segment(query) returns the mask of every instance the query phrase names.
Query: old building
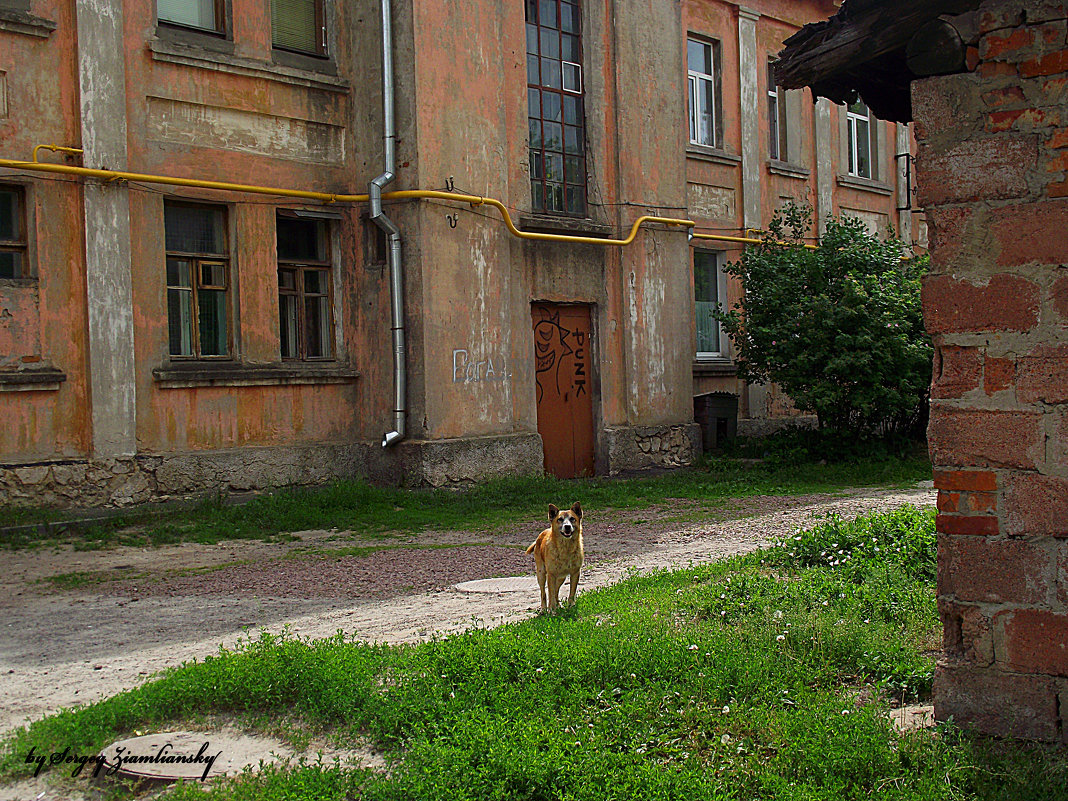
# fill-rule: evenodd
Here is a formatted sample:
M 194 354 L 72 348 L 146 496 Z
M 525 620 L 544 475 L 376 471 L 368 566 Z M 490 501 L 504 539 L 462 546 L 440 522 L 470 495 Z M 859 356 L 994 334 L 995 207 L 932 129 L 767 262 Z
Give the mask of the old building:
M 917 169 L 920 197 L 932 227 L 932 268 L 924 287 L 924 316 L 936 348 L 929 435 L 938 499 L 938 594 L 945 646 L 934 681 L 935 717 L 996 734 L 1062 742 L 1068 740 L 1068 267 L 1068 119 L 1064 100 L 1068 77 L 1068 4 L 1043 0 L 914 0 L 898 3 L 850 0 L 832 21 L 810 27 L 787 48 L 780 77 L 790 85 L 809 84 L 835 99 L 855 91 L 890 118 L 916 121 L 919 148 Z
M 693 396 L 740 397 L 741 418 L 757 420 L 791 413 L 774 389 L 738 385 L 726 341 L 707 312 L 733 296 L 721 269 L 786 198 L 808 201 L 820 215 L 849 212 L 911 241 L 923 236 L 908 207 L 908 129 L 874 119 L 863 106 L 838 107 L 774 87 L 767 63 L 792 31 L 835 10 L 829 2 L 640 2 L 392 3 L 386 47 L 380 0 L 93 0 L 0 0 L 0 417 L 0 502 L 122 504 L 210 490 L 241 490 L 356 476 L 436 486 L 505 473 L 579 474 L 688 463 L 700 445 Z
M 810 205 L 819 224 L 830 214 L 863 218 L 870 229 L 884 235 L 892 231 L 909 244 L 926 247 L 926 224 L 911 203 L 909 174 L 913 144 L 909 126 L 879 120 L 860 101 L 850 106 L 814 98 L 808 89 L 789 91 L 778 88 L 770 68 L 784 41 L 806 23 L 832 15 L 840 3 L 775 1 L 746 4 L 689 0 L 682 5 L 686 31 L 690 128 L 687 150 L 687 212 L 699 231 L 738 236 L 761 229 L 785 201 Z M 693 393 L 698 396 L 714 393 L 738 398 L 741 431 L 758 434 L 770 431 L 797 413 L 775 386 L 745 385 L 734 377 L 729 343 L 707 311 L 725 298 L 730 305 L 740 290 L 723 279 L 722 266 L 738 258 L 745 244 L 695 239 L 692 254 L 695 288 L 697 338 Z

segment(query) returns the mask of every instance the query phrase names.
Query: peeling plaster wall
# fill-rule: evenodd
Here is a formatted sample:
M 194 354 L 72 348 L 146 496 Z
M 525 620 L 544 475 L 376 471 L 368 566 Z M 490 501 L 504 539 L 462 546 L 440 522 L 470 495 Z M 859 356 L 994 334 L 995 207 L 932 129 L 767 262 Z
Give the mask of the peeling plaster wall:
M 0 280 L 0 419 L 0 461 L 85 457 L 90 446 L 86 329 L 85 248 L 81 231 L 84 225 L 81 188 L 75 181 L 4 169 L 0 182 L 23 188 L 29 237 L 29 276 Z M 32 0 L 28 13 L 38 21 L 26 32 L 0 31 L 0 71 L 5 89 L 5 108 L 0 108 L 0 150 L 6 158 L 30 158 L 34 144 L 43 142 L 80 143 L 81 135 L 78 107 L 78 64 L 75 54 L 75 5 L 48 0 Z M 31 386 L 4 381 L 23 370 L 58 370 L 65 379 L 53 384 Z M 63 157 L 45 154 L 45 160 L 63 161 Z
M 409 443 L 384 453 L 376 445 L 390 418 L 392 369 L 386 271 L 357 208 L 342 208 L 333 226 L 337 367 L 359 371 L 359 378 L 316 383 L 242 377 L 293 369 L 280 363 L 275 228 L 276 210 L 317 205 L 213 190 L 14 176 L 32 189 L 36 283 L 0 291 L 0 301 L 19 308 L 19 324 L 6 330 L 12 357 L 36 359 L 64 373 L 51 390 L 0 393 L 0 405 L 15 423 L 0 433 L 0 498 L 119 504 L 204 490 L 256 488 L 358 474 L 411 483 L 449 484 L 500 471 L 540 472 L 530 309 L 534 301 L 588 304 L 595 334 L 594 412 L 599 471 L 685 463 L 694 456 L 690 379 L 692 325 L 678 311 L 692 304 L 686 235 L 680 230 L 645 229 L 628 249 L 522 242 L 510 236 L 493 211 L 429 202 L 386 205 L 403 232 L 409 353 Z M 50 38 L 0 49 L 11 109 L 19 110 L 38 89 L 47 114 L 0 119 L 15 155 L 28 155 L 34 143 L 54 141 L 86 148 L 84 164 L 185 177 L 355 193 L 382 169 L 378 2 L 358 0 L 331 14 L 330 63 L 300 65 L 271 51 L 268 5 L 260 0 L 232 0 L 227 40 L 157 26 L 153 3 L 80 0 L 78 14 L 35 0 L 31 9 L 58 22 Z M 397 99 L 397 189 L 442 186 L 452 176 L 458 189 L 502 198 L 519 219 L 530 212 L 523 5 L 496 0 L 435 4 L 397 0 L 394 16 Z M 643 212 L 676 215 L 686 208 L 683 37 L 677 5 L 638 0 L 583 2 L 591 224 L 618 237 Z M 167 199 L 220 205 L 226 212 L 232 352 L 223 379 L 181 381 L 169 353 L 163 209 Z M 28 74 L 23 63 L 62 65 L 58 88 L 43 66 Z

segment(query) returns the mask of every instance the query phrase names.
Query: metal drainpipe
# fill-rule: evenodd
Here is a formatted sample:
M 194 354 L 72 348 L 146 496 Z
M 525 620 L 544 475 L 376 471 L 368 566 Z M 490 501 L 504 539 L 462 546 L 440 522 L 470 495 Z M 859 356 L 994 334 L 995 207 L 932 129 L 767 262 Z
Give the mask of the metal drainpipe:
M 385 448 L 403 439 L 406 434 L 406 375 L 407 369 L 404 316 L 404 283 L 400 231 L 382 210 L 382 188 L 394 180 L 395 161 L 394 82 L 393 76 L 391 0 L 381 0 L 384 139 L 384 172 L 372 181 L 369 188 L 370 219 L 388 235 L 388 258 L 390 278 L 392 337 L 394 360 L 394 429 L 385 434 L 381 445 Z

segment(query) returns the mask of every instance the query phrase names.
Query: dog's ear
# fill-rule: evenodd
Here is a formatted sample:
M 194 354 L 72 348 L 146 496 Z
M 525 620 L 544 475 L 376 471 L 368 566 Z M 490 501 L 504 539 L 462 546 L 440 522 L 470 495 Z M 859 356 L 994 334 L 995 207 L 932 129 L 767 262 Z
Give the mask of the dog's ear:
M 571 510 L 577 518 L 581 519 L 582 513 L 581 507 L 579 502 L 575 502 L 571 508 Z
M 549 510 L 548 515 L 548 519 L 551 521 L 555 519 L 558 514 L 560 510 L 554 504 L 550 504 L 548 508 Z

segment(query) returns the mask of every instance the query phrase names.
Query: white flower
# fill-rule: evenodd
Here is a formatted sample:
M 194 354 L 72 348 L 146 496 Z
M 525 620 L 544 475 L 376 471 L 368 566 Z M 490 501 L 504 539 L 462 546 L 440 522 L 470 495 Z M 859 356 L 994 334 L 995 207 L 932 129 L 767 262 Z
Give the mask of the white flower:
M 774 619 L 781 619 L 783 616 L 783 612 L 780 610 L 776 610 L 773 615 Z
M 779 634 L 781 635 L 777 635 L 776 640 L 779 641 L 784 641 L 785 639 L 785 635 L 783 634 Z
M 731 740 L 730 734 L 723 734 L 720 739 L 721 745 L 728 745 Z
M 730 711 L 729 705 L 726 705 L 722 708 L 721 713 L 724 714 L 728 714 Z
M 697 650 L 698 648 L 699 647 L 695 644 L 690 644 L 692 645 L 688 646 L 688 650 L 693 651 Z

